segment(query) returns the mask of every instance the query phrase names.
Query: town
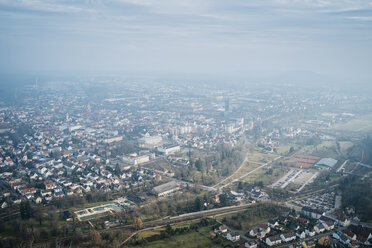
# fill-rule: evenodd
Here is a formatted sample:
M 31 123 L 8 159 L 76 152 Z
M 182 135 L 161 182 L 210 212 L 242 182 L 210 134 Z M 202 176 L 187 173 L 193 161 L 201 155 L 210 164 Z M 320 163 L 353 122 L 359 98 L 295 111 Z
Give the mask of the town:
M 20 234 L 49 240 L 64 225 L 66 238 L 78 231 L 82 237 L 91 235 L 91 230 L 99 230 L 122 229 L 131 232 L 135 222 L 137 232 L 148 222 L 147 226 L 155 229 L 157 225 L 149 224 L 159 218 L 169 225 L 181 220 L 214 217 L 204 226 L 212 233 L 210 241 L 222 238 L 230 242 L 229 247 L 240 245 L 247 247 L 287 245 L 311 247 L 317 244 L 345 247 L 369 246 L 372 238 L 370 225 L 364 225 L 370 213 L 359 215 L 360 210 L 344 203 L 344 194 L 337 184 L 349 177 L 359 177 L 366 183 L 370 182 L 371 166 L 350 156 L 350 149 L 356 145 L 354 133 L 340 135 L 340 130 L 359 115 L 365 118 L 364 110 L 350 113 L 334 107 L 341 102 L 345 105 L 362 104 L 370 100 L 368 96 L 356 100 L 354 96 L 316 92 L 299 95 L 290 85 L 286 91 L 261 92 L 260 87 L 242 91 L 226 90 L 205 84 L 197 91 L 193 85 L 181 86 L 177 84 L 145 85 L 137 82 L 113 83 L 105 90 L 101 89 L 99 79 L 93 83 L 50 82 L 26 85 L 17 93 L 23 100 L 10 105 L 3 102 L 0 111 L 0 136 L 1 218 L 3 225 L 19 220 L 16 225 L 25 225 L 37 230 Z M 247 226 L 242 222 L 245 213 L 255 206 L 265 212 L 259 223 Z M 242 216 L 238 221 L 232 221 L 233 216 L 217 218 L 232 211 L 239 206 Z M 143 242 L 136 237 L 120 241 L 134 245 Z M 280 212 L 266 210 L 273 204 L 279 206 Z M 47 223 L 52 232 L 43 228 L 43 222 Z M 168 216 L 179 216 L 173 221 Z M 37 219 L 40 225 L 29 221 Z M 52 215 L 42 214 L 45 209 Z

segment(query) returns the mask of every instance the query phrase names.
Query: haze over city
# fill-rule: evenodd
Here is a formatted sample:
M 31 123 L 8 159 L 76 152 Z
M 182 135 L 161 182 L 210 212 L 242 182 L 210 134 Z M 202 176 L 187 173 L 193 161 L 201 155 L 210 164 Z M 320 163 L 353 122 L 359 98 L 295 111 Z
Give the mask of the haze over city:
M 147 0 L 73 1 L 24 1 L 0 0 L 0 65 L 2 73 L 27 74 L 123 74 L 127 73 L 200 74 L 223 76 L 248 77 L 255 79 L 271 79 L 277 77 L 301 82 L 305 77 L 320 78 L 327 81 L 347 83 L 365 83 L 372 78 L 371 71 L 372 49 L 372 5 L 371 1 L 324 0 L 304 1 L 287 0 L 251 1 L 189 1 Z
M 200 248 L 366 248 L 372 245 L 372 0 L 360 0 L 128 0 L 0 0 L 0 247 L 33 248 L 160 248 L 169 247 Z

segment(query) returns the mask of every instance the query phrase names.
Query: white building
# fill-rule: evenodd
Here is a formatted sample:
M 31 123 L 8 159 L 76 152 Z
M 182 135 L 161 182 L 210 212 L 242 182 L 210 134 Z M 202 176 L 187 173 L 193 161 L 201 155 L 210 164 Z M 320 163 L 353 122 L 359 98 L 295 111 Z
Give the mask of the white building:
M 180 189 L 179 185 L 174 181 L 170 181 L 170 182 L 154 187 L 152 191 L 153 191 L 154 195 L 155 194 L 159 197 L 167 195 L 171 193 Z
M 118 142 L 122 141 L 123 137 L 122 136 L 118 136 L 116 137 L 108 138 L 103 140 L 104 143 L 108 143 L 109 145 L 109 143 Z
M 136 165 L 145 163 L 149 161 L 150 160 L 149 155 L 143 155 L 139 156 L 135 153 L 131 153 L 133 154 L 129 154 L 122 157 L 123 161 L 128 163 L 131 164 Z
M 176 153 L 180 151 L 180 146 L 178 145 L 170 145 L 166 146 L 158 147 L 158 151 L 166 155 L 172 154 Z
M 265 243 L 269 246 L 273 246 L 281 243 L 282 241 L 281 237 L 278 235 L 275 236 L 267 237 L 265 242 L 267 242 Z

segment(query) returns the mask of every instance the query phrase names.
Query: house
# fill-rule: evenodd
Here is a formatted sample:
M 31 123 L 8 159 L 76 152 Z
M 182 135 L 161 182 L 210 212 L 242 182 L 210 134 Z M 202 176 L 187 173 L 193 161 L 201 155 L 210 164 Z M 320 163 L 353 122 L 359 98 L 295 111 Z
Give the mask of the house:
M 350 243 L 350 239 L 343 234 L 344 233 L 338 232 L 334 232 L 332 236 L 339 241 L 344 244 L 347 245 Z
M 38 197 L 35 199 L 34 198 L 35 203 L 37 203 L 38 204 L 42 202 L 42 198 L 40 196 Z
M 326 230 L 323 224 L 321 223 L 320 223 L 315 226 L 314 227 L 315 232 L 316 230 L 316 233 L 320 233 L 325 231 Z
M 349 226 L 351 222 L 350 220 L 351 219 L 346 216 L 346 215 L 342 215 L 344 216 L 341 216 L 339 220 L 339 224 L 344 227 L 345 227 Z
M 296 234 L 293 232 L 290 232 L 282 234 L 281 233 L 280 238 L 281 238 L 283 242 L 288 242 L 292 241 L 296 239 Z
M 271 229 L 266 225 L 263 224 L 250 230 L 249 235 L 253 237 L 262 238 L 263 238 L 269 233 Z
M 240 234 L 236 232 L 229 232 L 228 234 L 227 232 L 226 239 L 228 239 L 230 241 L 235 242 L 240 240 Z
M 332 221 L 326 221 L 328 222 L 324 222 L 322 223 L 327 231 L 333 230 L 335 226 L 335 223 Z
M 291 229 L 297 231 L 299 229 L 300 229 L 301 226 L 300 225 L 298 222 L 293 222 L 295 221 L 292 222 L 287 226 Z
M 331 240 L 329 236 L 324 236 L 320 238 L 319 237 L 318 244 L 321 246 L 329 246 L 331 244 Z
M 6 208 L 8 206 L 7 202 L 3 201 L 5 202 L 2 202 L 0 206 L 2 207 L 0 208 Z
M 298 231 L 297 229 L 296 235 L 298 238 L 303 239 L 306 237 L 306 233 L 303 229 L 299 229 Z
M 223 224 L 223 226 L 222 224 L 219 228 L 219 231 L 222 233 L 224 233 L 228 231 L 227 228 L 227 226 Z
M 306 206 L 304 206 L 301 211 L 302 211 L 303 214 L 308 217 L 314 219 L 318 219 L 325 214 L 325 212 L 321 210 L 313 208 Z
M 30 188 L 18 189 L 19 193 L 25 196 L 27 194 L 32 194 L 36 193 L 36 188 L 32 187 Z
M 288 217 L 286 216 L 280 216 L 278 220 L 279 223 L 282 224 L 286 224 L 288 221 Z
M 72 221 L 73 220 L 73 216 L 71 212 L 67 210 L 63 212 L 63 218 L 67 221 Z
M 254 241 L 248 241 L 250 242 L 245 242 L 244 246 L 240 246 L 242 247 L 249 248 L 257 248 L 257 243 Z
M 271 230 L 269 226 L 263 224 L 259 225 L 259 227 L 260 231 L 266 233 L 264 234 L 268 234 Z
M 358 226 L 354 225 L 351 225 L 347 228 L 357 235 L 357 241 L 358 239 L 362 241 L 361 243 L 366 243 L 364 242 L 372 238 L 372 229 L 370 228 L 359 225 Z
M 358 248 L 360 246 L 358 242 L 355 240 L 354 240 L 350 242 L 349 246 L 352 248 Z
M 371 243 L 369 242 L 367 237 L 365 237 L 358 235 L 356 241 L 357 241 L 361 244 L 368 246 L 371 246 Z
M 343 234 L 348 237 L 348 238 L 352 240 L 356 240 L 357 237 L 356 234 L 351 231 L 352 230 L 347 229 L 343 231 Z
M 304 240 L 301 244 L 302 244 L 302 247 L 307 248 L 313 248 L 317 245 L 312 241 L 308 241 L 307 244 Z
M 54 189 L 58 186 L 57 185 L 55 182 L 49 181 L 47 181 L 43 184 L 45 184 L 45 189 L 48 190 Z
M 258 228 L 254 228 L 250 230 L 249 235 L 253 237 L 256 237 L 258 235 L 259 231 L 259 229 Z
M 334 229 L 336 222 L 337 221 L 329 217 L 325 216 L 321 216 L 319 220 L 324 226 L 328 231 Z
M 265 241 L 268 246 L 273 246 L 281 243 L 282 241 L 281 237 L 278 235 L 274 235 L 276 236 L 267 237 Z
M 300 217 L 299 219 L 298 217 L 298 221 L 301 223 L 306 225 L 310 223 L 310 221 L 308 219 Z
M 306 235 L 310 236 L 311 237 L 315 235 L 316 234 L 316 230 L 315 232 L 314 228 L 310 228 L 305 230 Z
M 274 228 L 278 226 L 279 225 L 278 221 L 274 219 L 270 219 L 268 222 L 268 226 L 271 228 Z

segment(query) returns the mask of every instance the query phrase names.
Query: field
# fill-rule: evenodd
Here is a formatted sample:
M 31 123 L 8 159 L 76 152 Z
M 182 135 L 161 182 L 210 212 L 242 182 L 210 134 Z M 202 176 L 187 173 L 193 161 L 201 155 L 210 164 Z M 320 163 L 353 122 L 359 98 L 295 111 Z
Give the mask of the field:
M 275 152 L 279 155 L 285 156 L 288 155 L 290 149 L 292 146 L 295 150 L 296 152 L 300 147 L 301 146 L 297 144 L 293 142 L 294 143 L 280 143 L 280 144 L 277 148 L 277 152 Z
M 260 152 L 258 148 L 251 148 L 253 149 L 249 149 L 248 154 L 248 160 L 252 162 L 254 162 L 265 163 L 270 161 L 274 159 L 278 155 L 269 153 L 264 153 Z
M 289 210 L 283 207 L 271 204 L 259 204 L 247 210 L 236 213 L 229 214 L 218 216 L 217 219 L 218 221 L 223 223 L 232 228 L 241 232 L 246 232 L 253 227 L 259 224 L 262 224 L 266 222 L 271 218 L 275 217 Z
M 342 154 L 342 155 L 346 156 L 347 154 L 347 150 L 354 145 L 352 144 L 354 143 L 347 141 L 341 141 L 339 142 L 340 146 L 340 151 Z
M 331 130 L 342 131 L 361 132 L 372 132 L 372 114 L 368 114 L 370 115 L 365 115 L 356 117 L 356 118 L 345 123 L 341 123 L 337 124 L 330 128 Z
M 236 180 L 243 180 L 247 181 L 241 177 L 253 171 L 250 175 L 252 175 L 256 178 L 263 174 L 262 171 L 265 172 L 265 168 L 256 169 L 259 167 L 266 163 L 267 163 L 273 160 L 278 157 L 276 154 L 268 154 L 260 152 L 258 147 L 251 147 L 247 153 L 247 157 L 249 162 L 245 162 L 241 167 L 228 177 L 222 180 L 217 184 L 213 187 L 220 187 L 224 185 L 229 184 Z
M 259 169 L 243 178 L 242 181 L 253 183 L 257 182 L 262 181 L 264 185 L 269 185 L 276 181 L 279 178 L 289 170 L 287 168 L 283 166 L 273 165 L 274 166 L 264 167 Z
M 213 229 L 213 225 L 202 227 L 197 230 L 198 231 L 193 230 L 189 232 L 181 234 L 177 234 L 166 238 L 154 241 L 148 241 L 141 244 L 136 245 L 132 245 L 129 247 L 143 247 L 141 248 L 149 247 L 153 248 L 172 247 L 184 247 L 188 248 L 209 247 L 232 247 L 237 243 L 233 243 L 221 237 L 212 238 L 210 233 Z M 144 238 L 148 238 L 154 235 L 160 234 L 160 231 L 165 230 L 165 228 L 160 228 L 155 230 L 145 231 L 139 233 L 136 239 L 140 240 Z M 180 228 L 186 225 L 175 225 L 177 226 L 172 226 L 172 228 Z

